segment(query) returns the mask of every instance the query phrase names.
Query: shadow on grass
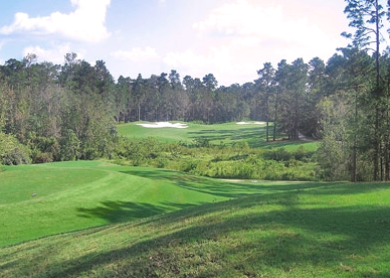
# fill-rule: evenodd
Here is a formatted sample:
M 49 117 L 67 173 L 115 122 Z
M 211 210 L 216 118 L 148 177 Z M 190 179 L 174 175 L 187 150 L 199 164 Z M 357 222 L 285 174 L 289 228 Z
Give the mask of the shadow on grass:
M 325 207 L 301 208 L 308 203 L 302 202 L 298 193 L 290 193 L 247 197 L 243 199 L 203 206 L 194 210 L 186 210 L 162 216 L 149 223 L 159 226 L 161 230 L 148 233 L 152 238 L 121 248 L 103 252 L 95 252 L 63 262 L 59 265 L 52 265 L 50 275 L 41 277 L 72 277 L 109 266 L 113 277 L 194 277 L 185 272 L 192 267 L 199 270 L 196 277 L 234 277 L 245 275 L 249 277 L 259 277 L 263 274 L 268 277 L 275 277 L 308 266 L 327 272 L 328 277 L 388 277 L 389 269 L 379 269 L 371 265 L 374 261 L 367 262 L 352 259 L 355 254 L 361 257 L 373 255 L 377 249 L 390 243 L 390 207 L 371 206 Z M 380 265 L 389 260 L 390 254 L 386 257 L 376 258 Z M 184 225 L 184 219 L 193 219 L 192 225 Z M 268 210 L 263 210 L 264 206 L 279 204 L 277 208 L 270 206 Z M 322 275 L 311 272 L 311 277 L 323 277 Z M 264 273 L 265 269 L 275 274 L 271 276 Z M 179 228 L 171 229 L 171 224 Z M 145 227 L 146 232 L 148 224 L 142 223 Z M 360 264 L 366 264 L 363 269 Z M 112 269 L 113 263 L 117 265 Z
M 121 172 L 127 174 L 142 177 L 158 181 L 165 180 L 172 184 L 185 189 L 216 196 L 231 198 L 235 198 L 247 196 L 264 192 L 264 188 L 259 185 L 247 183 L 238 183 L 228 182 L 210 178 L 200 177 L 184 173 L 166 170 L 157 170 L 151 171 L 134 168 L 130 170 Z M 299 188 L 298 184 L 296 188 Z
M 194 140 L 201 139 L 206 139 L 214 141 L 221 141 L 230 140 L 232 145 L 233 143 L 238 142 L 246 141 L 251 148 L 257 148 L 268 149 L 285 147 L 296 146 L 303 146 L 306 144 L 314 143 L 311 141 L 301 141 L 299 140 L 295 141 L 284 139 L 286 140 L 280 140 L 284 137 L 277 136 L 277 141 L 266 142 L 266 126 L 260 126 L 258 127 L 235 129 L 225 129 L 221 130 L 211 129 L 207 129 L 195 132 L 189 132 L 189 138 Z M 269 135 L 272 141 L 273 133 L 273 129 L 271 128 Z
M 259 140 L 264 143 L 265 141 L 265 127 L 257 127 L 255 128 L 228 129 L 219 130 L 211 129 L 207 129 L 196 132 L 189 132 L 189 138 L 194 140 L 199 139 L 207 139 L 215 141 L 231 140 L 232 142 L 245 140 L 246 141 L 253 139 Z
M 155 205 L 148 203 L 136 203 L 132 202 L 112 201 L 108 201 L 102 202 L 100 206 L 93 208 L 78 208 L 77 211 L 79 217 L 90 218 L 98 218 L 103 219 L 111 223 L 118 223 L 125 222 L 148 217 L 168 212 L 179 209 L 182 209 L 195 206 L 192 204 L 180 204 L 168 202 L 163 203 L 160 205 Z
M 116 201 L 107 201 L 105 202 L 101 202 L 101 205 L 95 208 L 79 208 L 77 209 L 79 217 L 90 218 L 99 218 L 104 219 L 112 223 L 116 223 L 138 219 L 147 217 L 155 215 L 166 211 L 163 208 L 153 205 L 145 203 L 139 203 Z
M 186 189 L 208 194 L 230 198 L 236 198 L 248 196 L 255 194 L 262 194 L 280 192 L 298 192 L 310 190 L 311 194 L 324 195 L 359 194 L 371 191 L 380 190 L 390 188 L 390 185 L 385 183 L 357 183 L 353 184 L 349 182 L 286 182 L 283 184 L 268 182 L 263 183 L 250 181 L 236 183 L 223 180 L 201 177 L 170 170 L 150 169 L 133 168 L 127 171 L 123 171 L 122 173 L 146 178 L 158 181 L 165 180 L 172 184 Z
M 293 146 L 305 146 L 305 144 L 310 144 L 314 142 L 310 141 L 297 141 L 289 140 L 285 139 L 287 140 L 280 140 L 273 142 L 274 141 L 268 142 L 268 143 L 262 140 L 261 141 L 257 140 L 252 140 L 248 142 L 249 146 L 252 148 L 272 149 L 275 148 L 287 148 Z

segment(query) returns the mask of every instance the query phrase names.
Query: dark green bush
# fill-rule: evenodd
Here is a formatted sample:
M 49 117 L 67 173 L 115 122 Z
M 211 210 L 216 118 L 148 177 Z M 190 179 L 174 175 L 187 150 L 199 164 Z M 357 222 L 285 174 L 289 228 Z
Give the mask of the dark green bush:
M 293 156 L 291 152 L 289 152 L 283 148 L 277 148 L 279 149 L 267 151 L 263 155 L 263 157 L 268 160 L 282 161 L 286 161 L 290 160 Z

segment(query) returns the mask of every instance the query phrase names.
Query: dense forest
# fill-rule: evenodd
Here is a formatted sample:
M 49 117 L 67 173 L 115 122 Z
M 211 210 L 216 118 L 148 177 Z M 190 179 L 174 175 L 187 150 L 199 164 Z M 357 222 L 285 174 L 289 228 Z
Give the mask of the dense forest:
M 258 78 L 242 85 L 218 86 L 217 78 L 210 72 L 202 78 L 187 76 L 183 77 L 175 70 L 146 78 L 140 74 L 135 78 L 121 76 L 115 81 L 103 61 L 96 61 L 95 65 L 79 59 L 75 53 L 66 53 L 63 65 L 57 65 L 47 62 L 38 63 L 36 54 L 29 54 L 23 60 L 10 59 L 0 66 L 0 156 L 2 164 L 37 163 L 80 159 L 113 158 L 117 152 L 116 148 L 120 141 L 115 127 L 117 123 L 136 121 L 198 121 L 208 124 L 235 121 L 246 119 L 266 121 L 267 125 L 266 141 L 276 140 L 278 134 L 283 134 L 293 141 L 301 134 L 324 141 L 317 153 L 317 159 L 327 178 L 359 180 L 390 180 L 390 49 L 380 50 L 382 22 L 388 14 L 377 1 L 355 1 L 349 0 L 345 12 L 356 32 L 352 34 L 344 33 L 351 43 L 348 47 L 341 48 L 326 62 L 317 57 L 306 63 L 303 59 L 298 58 L 290 63 L 283 59 L 275 67 L 270 63 L 264 63 L 257 72 Z
M 292 139 L 296 139 L 298 131 L 311 136 L 321 136 L 320 114 L 321 104 L 331 88 L 330 83 L 334 82 L 327 76 L 325 63 L 317 57 L 307 64 L 300 58 L 289 64 L 283 59 L 275 70 L 270 63 L 265 63 L 263 68 L 258 71 L 259 79 L 242 85 L 234 84 L 228 87 L 220 86 L 213 74 L 207 74 L 202 79 L 186 76 L 181 80 L 179 73 L 173 70 L 168 74 L 164 73 L 145 78 L 140 75 L 135 79 L 120 76 L 116 83 L 105 65 L 104 61 L 98 61 L 93 66 L 85 61 L 77 60 L 76 53 L 67 53 L 64 65 L 54 65 L 50 63 L 37 63 L 35 54 L 30 54 L 21 61 L 13 59 L 7 61 L 0 68 L 2 85 L 1 90 L 1 128 L 3 136 L 15 144 L 19 142 L 31 149 L 33 162 L 38 162 L 75 159 L 90 159 L 110 155 L 110 146 L 116 139 L 115 123 L 121 122 L 140 121 L 165 121 L 178 120 L 190 122 L 197 121 L 209 124 L 237 121 L 247 118 L 275 123 L 270 129 L 266 137 L 273 141 L 277 132 L 285 133 Z M 3 158 L 3 163 L 14 163 Z M 29 161 L 26 156 L 20 161 Z M 22 146 L 18 152 L 23 153 Z

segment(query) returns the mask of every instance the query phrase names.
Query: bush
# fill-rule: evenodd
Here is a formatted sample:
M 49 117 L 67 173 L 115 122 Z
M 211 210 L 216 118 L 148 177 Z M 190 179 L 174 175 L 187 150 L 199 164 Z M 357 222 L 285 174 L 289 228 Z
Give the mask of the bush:
M 0 162 L 4 165 L 12 165 L 27 164 L 31 162 L 30 155 L 30 150 L 25 146 L 20 143 L 14 136 L 2 133 L 0 133 Z
M 308 151 L 302 146 L 300 146 L 293 154 L 294 158 L 299 161 L 309 162 L 313 156 L 314 154 L 314 152 L 312 151 Z
M 161 157 L 157 159 L 156 162 L 156 167 L 159 168 L 163 168 L 167 167 L 168 163 L 169 165 L 169 160 L 165 158 Z
M 293 157 L 292 153 L 289 152 L 283 148 L 277 148 L 279 149 L 269 151 L 264 153 L 263 156 L 264 158 L 268 160 L 283 161 L 288 161 Z
M 53 157 L 52 153 L 38 153 L 35 157 L 33 162 L 36 163 L 48 163 L 53 162 Z

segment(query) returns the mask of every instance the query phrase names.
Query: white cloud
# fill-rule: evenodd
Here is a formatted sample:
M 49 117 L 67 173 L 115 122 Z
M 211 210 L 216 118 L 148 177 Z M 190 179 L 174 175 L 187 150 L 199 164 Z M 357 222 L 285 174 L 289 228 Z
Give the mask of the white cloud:
M 180 72 L 184 72 L 195 77 L 202 77 L 206 74 L 212 72 L 221 85 L 229 85 L 238 82 L 247 82 L 253 80 L 248 77 L 255 76 L 257 66 L 256 62 L 249 62 L 245 59 L 240 61 L 241 57 L 236 57 L 236 50 L 230 46 L 222 46 L 220 47 L 214 47 L 206 54 L 202 54 L 196 53 L 192 50 L 187 50 L 183 52 L 171 52 L 166 55 L 164 59 L 165 64 L 172 68 L 176 69 Z
M 123 51 L 121 50 L 111 53 L 111 57 L 112 56 L 117 59 L 133 61 L 134 62 L 140 62 L 155 59 L 159 57 L 156 50 L 155 49 L 151 47 L 141 48 L 136 47 L 128 51 Z
M 262 67 L 264 62 L 271 62 L 275 66 L 281 59 L 286 59 L 290 62 L 301 57 L 307 62 L 317 56 L 327 60 L 335 51 L 336 47 L 340 46 L 340 40 L 333 40 L 315 24 L 311 23 L 308 19 L 295 16 L 294 11 L 285 11 L 281 5 L 264 8 L 258 1 L 239 0 L 227 3 L 218 8 L 211 11 L 205 20 L 193 24 L 193 28 L 198 32 L 202 45 L 210 45 L 206 51 L 189 49 L 183 52 L 172 52 L 167 54 L 164 60 L 166 64 L 179 70 L 183 69 L 197 75 L 213 72 L 216 77 L 220 76 L 220 84 L 229 85 L 234 82 L 247 82 L 257 78 L 256 71 Z
M 36 54 L 39 61 L 41 62 L 45 61 L 50 62 L 52 62 L 56 64 L 63 64 L 64 60 L 64 57 L 66 53 L 70 53 L 72 52 L 71 48 L 69 44 L 65 44 L 63 45 L 57 45 L 50 49 L 45 49 L 39 46 L 31 46 L 24 48 L 23 53 L 24 57 L 28 54 Z M 77 53 L 78 57 L 76 58 L 80 59 L 83 59 L 83 55 L 79 53 Z
M 306 18 L 287 19 L 282 6 L 280 5 L 273 7 L 265 8 L 252 4 L 245 0 L 239 0 L 235 2 L 225 4 L 221 7 L 212 11 L 206 20 L 194 24 L 193 27 L 202 34 L 217 34 L 232 37 L 236 37 L 242 39 L 255 38 L 260 42 L 265 42 L 271 40 L 279 40 L 288 43 L 295 43 L 304 46 L 314 46 L 322 43 L 329 44 L 329 38 L 317 25 L 310 24 Z
M 109 34 L 105 26 L 105 20 L 107 9 L 110 4 L 111 0 L 71 0 L 72 5 L 75 7 L 75 11 L 68 14 L 64 14 L 59 12 L 55 12 L 49 15 L 50 16 L 30 18 L 28 14 L 19 12 L 14 15 L 14 22 L 10 25 L 0 28 L 0 34 L 6 35 L 10 35 L 14 33 L 26 33 L 45 36 L 50 35 L 55 35 L 75 40 L 91 42 L 99 42 L 109 37 Z
M 195 54 L 192 50 L 188 50 L 184 52 L 171 52 L 166 55 L 164 59 L 164 62 L 169 65 L 173 67 L 181 67 L 179 66 L 191 67 L 197 70 L 201 69 L 205 67 L 209 64 L 211 60 L 206 57 L 202 55 Z

